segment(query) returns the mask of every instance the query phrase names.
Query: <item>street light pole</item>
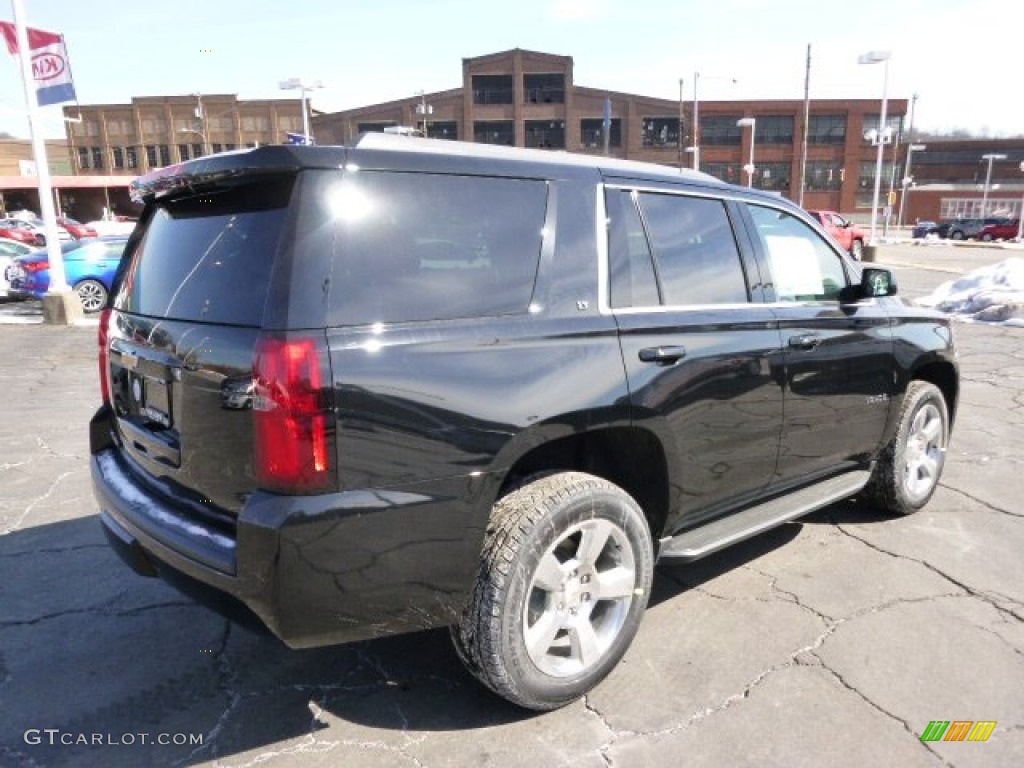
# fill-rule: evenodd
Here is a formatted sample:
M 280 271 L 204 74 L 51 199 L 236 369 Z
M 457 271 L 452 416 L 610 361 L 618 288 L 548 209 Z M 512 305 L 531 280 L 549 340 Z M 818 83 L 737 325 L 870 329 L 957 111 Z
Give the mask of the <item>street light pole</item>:
M 748 187 L 753 187 L 754 176 L 756 168 L 754 160 L 756 124 L 756 118 L 752 117 L 748 117 L 739 119 L 736 124 L 739 127 L 749 127 L 751 132 L 750 138 L 749 163 L 743 167 L 748 174 Z
M 307 81 L 300 78 L 290 78 L 279 83 L 280 88 L 286 90 L 299 90 L 300 94 L 303 124 L 304 143 L 309 146 L 311 139 L 306 95 L 307 91 L 324 87 L 323 81 L 317 80 Z
M 904 206 L 912 184 L 911 167 L 912 169 L 912 156 L 913 152 L 926 150 L 928 145 L 911 143 L 907 145 L 907 154 L 905 172 L 902 182 L 902 191 L 898 215 L 897 226 L 902 228 L 904 220 Z
M 194 93 L 197 100 L 197 106 L 194 112 L 195 116 L 199 123 L 200 128 L 199 133 L 203 139 L 203 151 L 204 155 L 210 155 L 210 146 L 208 129 L 206 117 L 203 107 L 201 93 Z
M 876 245 L 877 218 L 883 158 L 887 105 L 888 63 L 892 53 L 888 51 L 872 51 L 858 56 L 858 64 L 872 64 L 880 62 L 884 64 L 883 89 L 877 141 L 877 153 L 873 192 L 870 237 L 870 245 Z
M 1008 155 L 995 153 L 990 153 L 982 156 L 982 160 L 987 160 L 987 169 L 983 195 L 982 207 L 980 217 L 984 219 L 987 215 L 987 202 L 989 193 L 993 163 L 994 160 L 1006 160 Z

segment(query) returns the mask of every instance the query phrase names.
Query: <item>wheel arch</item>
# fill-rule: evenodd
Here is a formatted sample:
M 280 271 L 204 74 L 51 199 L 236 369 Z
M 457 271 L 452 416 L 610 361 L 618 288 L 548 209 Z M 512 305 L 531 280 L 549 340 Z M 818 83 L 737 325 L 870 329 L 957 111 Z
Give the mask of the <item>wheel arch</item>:
M 955 367 L 952 363 L 944 361 L 932 361 L 924 364 L 912 372 L 911 380 L 917 380 L 926 381 L 936 386 L 942 394 L 945 401 L 951 427 L 954 421 L 959 392 L 959 382 Z
M 619 487 L 635 499 L 643 511 L 655 541 L 662 534 L 670 506 L 670 479 L 667 459 L 661 442 L 653 432 L 637 427 L 608 427 L 553 439 L 529 450 L 517 459 L 506 474 L 499 493 L 499 498 L 517 487 L 529 478 L 546 473 L 569 471 L 581 471 L 603 478 Z

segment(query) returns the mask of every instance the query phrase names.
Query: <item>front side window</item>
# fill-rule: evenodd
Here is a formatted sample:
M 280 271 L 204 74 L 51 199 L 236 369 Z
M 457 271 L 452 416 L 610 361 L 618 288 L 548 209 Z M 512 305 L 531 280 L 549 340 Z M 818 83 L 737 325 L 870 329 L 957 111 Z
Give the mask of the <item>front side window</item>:
M 770 267 L 776 300 L 782 302 L 806 302 L 837 301 L 840 290 L 847 285 L 846 272 L 839 256 L 821 237 L 804 222 L 788 212 L 763 206 L 749 205 L 748 209 L 754 222 L 755 229 Z
M 640 193 L 638 198 L 652 248 L 664 304 L 672 306 L 745 303 L 749 300 L 746 281 L 733 231 L 724 205 L 720 200 L 656 193 Z

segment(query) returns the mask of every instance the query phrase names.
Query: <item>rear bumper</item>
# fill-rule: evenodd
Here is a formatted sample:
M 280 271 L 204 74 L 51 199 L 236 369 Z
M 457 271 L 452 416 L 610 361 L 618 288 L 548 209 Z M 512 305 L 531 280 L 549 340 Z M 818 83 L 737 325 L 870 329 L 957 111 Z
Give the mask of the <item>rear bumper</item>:
M 142 485 L 114 446 L 92 454 L 91 465 L 94 494 L 101 510 L 101 520 L 113 548 L 138 574 L 157 575 L 237 621 L 241 616 L 231 608 L 241 603 L 287 645 L 298 648 L 352 641 L 450 624 L 456 620 L 474 582 L 489 508 L 488 496 L 497 490 L 491 476 L 454 478 L 395 489 L 366 489 L 319 496 L 289 497 L 260 492 L 252 494 L 241 513 L 233 536 L 186 515 L 183 509 Z

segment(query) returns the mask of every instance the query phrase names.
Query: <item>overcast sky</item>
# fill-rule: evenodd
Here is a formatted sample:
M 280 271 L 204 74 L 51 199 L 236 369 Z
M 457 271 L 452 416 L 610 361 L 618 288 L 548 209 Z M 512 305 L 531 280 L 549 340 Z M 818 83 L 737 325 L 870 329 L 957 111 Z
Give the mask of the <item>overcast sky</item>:
M 1024 5 L 1008 0 L 868 0 L 836 3 L 790 0 L 532 0 L 498 4 L 452 0 L 385 0 L 359 3 L 334 0 L 177 0 L 170 2 L 23 0 L 30 25 L 65 34 L 80 103 L 127 103 L 132 96 L 232 92 L 245 99 L 295 95 L 278 89 L 279 80 L 298 76 L 323 80 L 327 87 L 312 96 L 315 108 L 332 111 L 461 86 L 461 59 L 518 47 L 574 57 L 576 85 L 676 99 L 682 77 L 687 99 L 692 99 L 693 72 L 700 71 L 700 100 L 802 98 L 807 44 L 812 44 L 811 98 L 880 98 L 884 65 L 858 66 L 857 54 L 870 50 L 891 50 L 888 93 L 894 99 L 919 94 L 915 127 L 936 130 L 964 129 L 992 136 L 1024 134 Z M 0 55 L 0 131 L 27 136 L 22 87 L 14 58 Z M 63 136 L 58 107 L 45 110 L 48 136 Z M 0 0 L 0 20 L 14 20 L 10 0 Z

